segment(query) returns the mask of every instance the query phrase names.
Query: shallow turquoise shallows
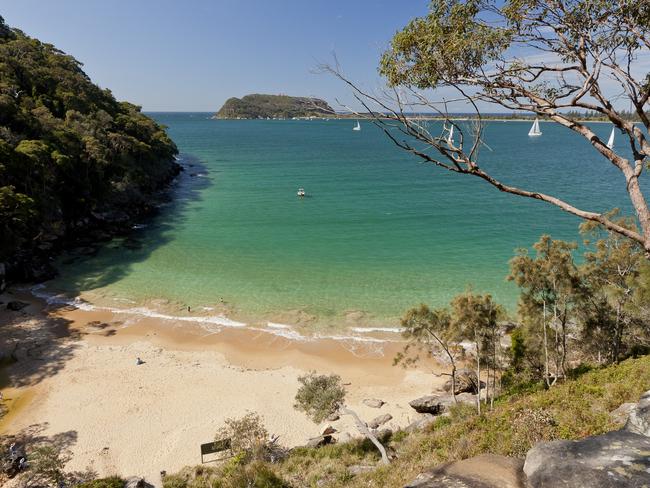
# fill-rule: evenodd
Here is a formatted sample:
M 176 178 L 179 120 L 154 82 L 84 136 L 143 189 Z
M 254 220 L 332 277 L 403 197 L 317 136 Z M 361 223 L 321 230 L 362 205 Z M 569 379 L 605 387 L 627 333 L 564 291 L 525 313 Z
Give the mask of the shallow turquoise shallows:
M 98 300 L 154 306 L 160 297 L 179 310 L 191 306 L 193 311 L 228 304 L 232 318 L 248 322 L 306 320 L 315 327 L 337 325 L 394 326 L 407 308 L 423 302 L 439 307 L 470 285 L 476 291 L 489 292 L 512 311 L 516 310 L 517 289 L 505 280 L 514 248 L 531 246 L 543 233 L 567 240 L 578 240 L 578 219 L 544 203 L 501 193 L 479 179 L 445 172 L 400 151 L 373 125 L 362 122 L 362 131 L 352 131 L 353 121 L 217 121 L 202 113 L 157 113 L 152 116 L 169 127 L 187 170 L 176 186 L 174 200 L 162 209 L 160 216 L 135 231 L 130 239 L 113 241 L 93 256 L 62 257 L 61 276 L 51 287 L 70 292 L 88 292 Z M 628 208 L 621 175 L 578 136 L 557 125 L 541 123 L 542 137 L 527 137 L 530 122 L 489 122 L 481 155 L 483 166 L 508 183 L 555 194 L 584 209 L 603 211 L 616 207 Z M 594 130 L 607 139 L 610 124 L 593 124 Z M 297 188 L 304 187 L 308 197 L 299 200 L 296 195 Z

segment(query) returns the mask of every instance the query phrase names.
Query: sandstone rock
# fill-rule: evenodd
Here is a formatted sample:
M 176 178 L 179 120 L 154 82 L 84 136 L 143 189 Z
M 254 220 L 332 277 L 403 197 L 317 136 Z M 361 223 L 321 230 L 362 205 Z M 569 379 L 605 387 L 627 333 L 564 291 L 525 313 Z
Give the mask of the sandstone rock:
M 417 419 L 407 426 L 405 430 L 408 432 L 411 432 L 423 429 L 424 428 L 432 423 L 436 420 L 436 415 L 425 413 L 427 414 L 421 414 Z
M 333 428 L 334 427 L 328 425 L 324 430 L 323 429 L 322 435 L 325 436 L 333 434 L 337 432 L 337 430 Z
M 375 466 L 371 465 L 352 465 L 347 467 L 347 469 L 350 474 L 355 475 L 356 475 L 371 471 L 375 469 Z
M 19 311 L 28 306 L 29 304 L 25 302 L 19 301 L 15 300 L 17 301 L 11 301 L 7 303 L 6 307 L 8 310 L 15 311 Z
M 539 443 L 528 452 L 524 467 L 530 488 L 580 488 L 584 487 L 595 488 L 640 488 L 650 486 L 650 438 L 639 434 L 623 430 L 610 432 L 599 436 L 589 437 L 579 441 L 556 441 Z
M 441 414 L 453 401 L 452 397 L 432 395 L 424 396 L 411 401 L 409 404 L 417 413 L 427 413 L 435 415 Z
M 522 471 L 523 462 L 518 459 L 489 454 L 456 462 L 443 464 L 426 473 L 421 474 L 412 482 L 404 488 L 526 488 L 525 477 Z
M 378 399 L 365 399 L 361 402 L 365 405 L 372 408 L 380 408 L 386 403 L 382 400 Z
M 350 442 L 354 439 L 352 435 L 348 432 L 344 432 L 339 434 L 336 438 L 337 443 L 346 443 Z
M 393 419 L 392 415 L 387 413 L 387 414 L 382 415 L 375 418 L 368 423 L 368 427 L 372 429 L 377 429 L 379 426 L 384 424 Z
M 334 412 L 327 417 L 326 420 L 332 422 L 336 421 L 340 419 L 340 416 L 338 412 Z
M 147 483 L 144 478 L 138 477 L 130 477 L 125 480 L 125 483 L 124 488 L 153 488 L 151 484 Z
M 625 424 L 628 418 L 631 411 L 636 407 L 636 403 L 622 403 L 618 408 L 611 412 L 610 411 L 610 416 L 614 422 L 621 424 Z
M 639 401 L 630 412 L 625 427 L 626 431 L 639 434 L 646 436 L 650 436 L 650 391 L 646 391 L 641 397 Z
M 465 368 L 456 371 L 455 384 L 456 394 L 465 393 L 470 393 L 475 394 L 479 392 L 478 388 L 479 382 L 475 371 Z M 444 383 L 443 387 L 444 391 L 451 392 L 452 386 L 452 380 L 450 379 Z M 484 388 L 485 384 L 482 380 L 480 383 L 480 388 Z
M 332 435 L 322 435 L 317 437 L 309 439 L 305 447 L 312 448 L 318 448 L 335 442 Z

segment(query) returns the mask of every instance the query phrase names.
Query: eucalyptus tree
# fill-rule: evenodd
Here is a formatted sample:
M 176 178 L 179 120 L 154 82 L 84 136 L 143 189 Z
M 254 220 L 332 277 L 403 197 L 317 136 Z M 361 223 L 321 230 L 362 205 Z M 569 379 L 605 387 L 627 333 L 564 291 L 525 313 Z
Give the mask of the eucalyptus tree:
M 583 288 L 579 271 L 573 259 L 573 251 L 577 248 L 576 244 L 552 239 L 545 234 L 533 247 L 536 253 L 533 258 L 526 249 L 521 249 L 510 262 L 510 272 L 508 279 L 520 287 L 519 314 L 530 326 L 540 324 L 542 333 L 545 371 L 545 381 L 548 387 L 560 377 L 565 376 L 568 347 L 567 343 L 570 323 L 575 321 L 574 312 L 582 297 Z M 554 355 L 555 369 L 552 382 L 549 364 L 549 340 L 548 336 L 549 322 L 546 317 L 551 314 L 551 329 L 554 333 Z
M 436 309 L 432 310 L 427 306 L 423 304 L 418 307 L 408 310 L 401 322 L 402 330 L 402 337 L 407 341 L 402 351 L 397 354 L 393 363 L 408 366 L 416 363 L 421 359 L 419 353 L 423 351 L 429 357 L 439 358 L 441 351 L 444 360 L 448 360 L 451 370 L 449 374 L 451 378 L 451 390 L 455 402 L 456 400 L 456 376 L 460 335 L 460 331 L 450 314 L 448 309 Z M 480 385 L 480 378 L 477 383 Z
M 481 372 L 482 356 L 487 367 L 486 396 L 486 401 L 490 400 L 490 377 L 492 380 L 492 402 L 494 398 L 496 387 L 496 378 L 498 351 L 501 336 L 498 321 L 503 314 L 503 310 L 501 306 L 494 302 L 490 294 L 480 295 L 469 290 L 464 293 L 460 294 L 453 298 L 451 305 L 454 327 L 459 330 L 459 336 L 474 341 L 478 382 L 477 395 L 477 408 L 479 415 L 481 411 Z M 490 376 L 490 367 L 492 371 L 492 376 Z
M 587 221 L 599 223 L 605 228 L 639 243 L 650 258 L 650 209 L 639 182 L 650 158 L 650 144 L 647 133 L 650 128 L 650 75 L 637 60 L 650 52 L 650 2 L 635 0 L 431 0 L 428 15 L 413 20 L 394 36 L 380 63 L 379 71 L 387 79 L 388 89 L 378 95 L 362 90 L 343 76 L 338 68 L 328 68 L 352 87 L 357 98 L 373 119 L 399 147 L 444 170 L 480 178 L 500 191 L 546 202 Z M 626 191 L 638 224 L 638 230 L 620 225 L 596 208 L 584 208 L 555 194 L 544 193 L 531 182 L 530 188 L 511 185 L 482 166 L 479 156 L 483 145 L 482 111 L 487 107 L 519 111 L 548 119 L 579 135 L 621 174 L 621 188 Z M 430 92 L 440 88 L 451 89 L 457 94 L 453 100 L 476 112 L 475 122 L 469 131 L 450 118 L 447 109 L 448 100 L 434 99 Z M 612 149 L 578 114 L 587 110 L 609 120 L 623 136 L 624 143 Z M 431 133 L 427 125 L 408 113 L 433 110 L 446 121 L 439 133 Z M 623 114 L 630 106 L 639 124 Z M 598 171 L 597 167 L 585 167 L 585 171 Z M 457 137 L 448 137 L 452 127 Z
M 585 242 L 589 247 L 585 255 L 585 262 L 582 267 L 585 280 L 589 288 L 589 304 L 597 308 L 601 326 L 606 325 L 601 336 L 605 341 L 609 361 L 618 362 L 625 344 L 625 336 L 635 328 L 639 330 L 636 341 L 648 340 L 650 333 L 646 299 L 648 295 L 647 284 L 647 260 L 643 259 L 644 250 L 639 244 L 601 226 L 590 223 L 586 223 L 581 226 L 581 232 L 588 238 Z M 620 225 L 634 229 L 635 223 L 631 218 L 619 218 L 615 221 Z M 615 211 L 610 218 L 614 219 Z

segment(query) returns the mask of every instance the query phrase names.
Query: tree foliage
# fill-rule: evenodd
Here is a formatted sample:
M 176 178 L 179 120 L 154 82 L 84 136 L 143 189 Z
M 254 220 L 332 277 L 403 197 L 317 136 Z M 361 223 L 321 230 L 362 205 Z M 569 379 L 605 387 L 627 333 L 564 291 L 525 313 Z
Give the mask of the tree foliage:
M 636 61 L 650 51 L 650 9 L 647 2 L 630 0 L 431 0 L 428 15 L 413 20 L 394 36 L 380 63 L 379 72 L 386 77 L 389 89 L 378 95 L 364 91 L 342 76 L 339 70 L 328 68 L 351 86 L 367 113 L 397 146 L 445 170 L 480 178 L 500 191 L 552 204 L 587 221 L 595 222 L 642 245 L 650 258 L 650 211 L 640 180 L 650 161 L 650 145 L 647 134 L 650 129 L 650 74 Z M 631 229 L 612 220 L 599 209 L 584 209 L 555 195 L 529 188 L 513 186 L 482 166 L 479 155 L 484 147 L 482 113 L 485 106 L 527 113 L 550 120 L 578 134 L 619 171 L 624 180 L 624 188 L 634 209 L 638 229 Z M 578 115 L 587 111 L 611 122 L 622 134 L 623 143 L 612 149 Z M 448 99 L 435 99 L 427 90 L 445 88 L 456 93 L 450 97 L 477 114 L 469 130 L 454 121 L 447 110 Z M 429 111 L 442 115 L 445 122 L 440 133 L 408 114 Z M 448 137 L 453 127 L 456 138 Z M 626 113 L 629 105 L 633 114 Z
M 108 90 L 101 89 L 90 81 L 77 60 L 52 46 L 27 36 L 17 29 L 10 29 L 0 17 L 0 262 L 9 258 L 19 249 L 36 245 L 43 237 L 64 235 L 75 231 L 94 213 L 117 207 L 129 213 L 143 204 L 144 195 L 156 189 L 169 178 L 174 169 L 173 156 L 178 151 L 161 126 L 141 113 L 139 107 L 126 102 L 118 102 Z
M 346 392 L 341 382 L 340 376 L 332 374 L 330 375 L 317 375 L 314 371 L 299 377 L 298 380 L 301 385 L 295 397 L 295 408 L 306 413 L 313 421 L 318 423 L 324 420 L 333 413 L 337 411 L 344 402 Z

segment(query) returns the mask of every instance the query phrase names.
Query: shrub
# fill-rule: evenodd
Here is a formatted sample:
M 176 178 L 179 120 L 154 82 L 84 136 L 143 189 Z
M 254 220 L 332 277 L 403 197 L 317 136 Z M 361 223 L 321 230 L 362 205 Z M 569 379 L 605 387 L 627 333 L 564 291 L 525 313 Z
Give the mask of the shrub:
M 216 441 L 223 439 L 229 438 L 231 443 L 231 449 L 236 458 L 238 458 L 245 462 L 252 460 L 260 460 L 276 462 L 286 456 L 287 450 L 276 443 L 276 439 L 271 439 L 268 432 L 264 426 L 262 419 L 258 413 L 250 412 L 238 419 L 232 418 L 225 419 L 225 426 L 218 431 L 215 438 Z
M 313 420 L 318 423 L 322 422 L 331 414 L 335 412 L 343 402 L 345 397 L 345 390 L 341 383 L 341 378 L 337 375 L 317 375 L 314 371 L 299 377 L 298 380 L 301 385 L 295 397 L 296 402 L 294 408 L 304 412 Z
M 79 484 L 76 488 L 123 488 L 125 482 L 120 478 L 116 476 L 111 476 L 113 477 L 104 478 L 90 481 Z M 172 488 L 165 485 L 163 485 L 167 488 Z

